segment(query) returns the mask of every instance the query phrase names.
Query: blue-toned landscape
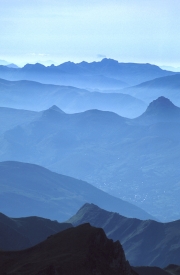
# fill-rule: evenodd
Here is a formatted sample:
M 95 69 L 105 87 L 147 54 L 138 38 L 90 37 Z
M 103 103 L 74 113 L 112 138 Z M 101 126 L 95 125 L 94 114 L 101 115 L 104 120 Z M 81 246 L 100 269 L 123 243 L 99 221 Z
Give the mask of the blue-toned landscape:
M 148 2 L 131 0 L 127 2 L 114 0 L 110 1 L 59 1 L 11 0 L 7 2 L 0 0 L 1 7 L 0 30 L 1 39 L 0 64 L 0 275 L 180 275 L 180 98 L 179 11 L 180 5 L 178 1 L 173 2 L 160 0 Z

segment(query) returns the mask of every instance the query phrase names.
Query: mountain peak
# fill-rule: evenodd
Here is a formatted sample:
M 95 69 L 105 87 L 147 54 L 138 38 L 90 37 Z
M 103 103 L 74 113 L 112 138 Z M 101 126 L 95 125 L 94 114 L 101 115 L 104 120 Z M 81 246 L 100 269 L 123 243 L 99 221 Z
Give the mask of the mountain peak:
M 50 119 L 56 121 L 56 119 L 60 119 L 58 118 L 63 114 L 64 114 L 66 113 L 62 111 L 58 106 L 54 105 L 53 106 L 43 111 L 42 114 L 43 119 Z
M 33 69 L 33 70 L 38 69 L 47 68 L 45 66 L 39 63 L 35 63 L 37 64 L 26 64 L 22 69 L 30 70 Z
M 180 117 L 180 108 L 176 106 L 167 98 L 163 96 L 160 97 L 150 103 L 147 109 L 141 116 L 137 118 L 137 121 L 139 121 L 147 123 L 159 122 L 168 121 L 179 121 Z
M 147 112 L 161 111 L 165 111 L 165 112 L 176 109 L 177 107 L 167 98 L 163 96 L 160 97 L 150 103 L 147 109 Z
M 16 64 L 12 63 L 5 66 L 8 66 L 6 67 L 13 68 L 19 68 Z
M 65 112 L 61 110 L 58 106 L 54 105 L 52 106 L 47 110 L 51 110 L 61 113 L 65 113 Z
M 118 64 L 118 61 L 110 58 L 105 58 L 100 61 L 103 63 L 111 63 Z

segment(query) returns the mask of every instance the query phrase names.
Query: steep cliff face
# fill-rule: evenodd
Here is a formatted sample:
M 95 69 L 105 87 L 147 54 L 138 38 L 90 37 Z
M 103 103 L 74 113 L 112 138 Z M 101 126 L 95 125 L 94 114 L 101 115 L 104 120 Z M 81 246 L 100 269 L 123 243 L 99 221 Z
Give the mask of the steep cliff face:
M 113 242 L 112 240 L 108 239 L 107 238 L 103 230 L 99 228 L 100 229 L 96 229 L 97 231 L 92 234 L 89 239 L 88 246 L 89 248 L 87 252 L 87 266 L 89 266 L 89 270 L 91 271 L 91 274 L 120 274 L 124 275 L 128 274 L 128 275 L 132 274 L 131 268 L 128 262 L 126 261 L 123 249 L 119 241 Z M 89 224 L 85 225 L 89 227 Z
M 93 227 L 88 224 L 84 224 L 75 228 L 71 228 L 52 236 L 45 241 L 29 249 L 16 252 L 0 252 L 0 269 L 4 274 L 35 275 L 70 275 L 68 274 L 77 275 L 132 275 L 136 274 L 131 268 L 128 262 L 126 261 L 122 247 L 118 240 L 116 243 L 108 239 L 102 229 Z

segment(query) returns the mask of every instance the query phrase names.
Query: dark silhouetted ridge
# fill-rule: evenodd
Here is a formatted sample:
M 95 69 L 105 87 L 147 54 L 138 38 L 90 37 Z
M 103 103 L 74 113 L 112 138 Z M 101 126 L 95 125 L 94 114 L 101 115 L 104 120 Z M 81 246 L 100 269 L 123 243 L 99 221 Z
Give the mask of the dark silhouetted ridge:
M 179 265 L 180 261 L 179 256 L 180 246 L 177 242 L 177 240 L 180 236 L 180 220 L 174 222 L 166 223 L 162 223 L 151 220 L 144 221 L 132 218 L 127 218 L 122 216 L 117 213 L 111 212 L 106 211 L 93 204 L 86 203 L 73 217 L 68 220 L 75 226 L 85 223 L 89 222 L 92 226 L 101 227 L 105 232 L 108 238 L 115 240 L 113 241 L 119 240 L 123 247 L 127 258 L 131 265 L 136 266 L 153 266 L 164 267 L 171 263 Z
M 172 264 L 169 265 L 164 269 L 169 272 L 170 272 L 170 274 L 176 275 L 180 275 L 180 266 Z
M 131 275 L 136 274 L 131 268 L 125 257 L 121 244 L 108 239 L 102 229 L 93 227 L 88 224 L 84 224 L 75 228 L 71 228 L 52 236 L 45 241 L 36 246 L 29 249 L 17 252 L 0 252 L 0 266 L 1 274 L 7 274 L 46 275 L 58 275 L 62 274 L 83 275 L 101 274 L 106 275 Z
M 48 237 L 53 234 L 60 232 L 68 228 L 72 227 L 72 225 L 67 223 L 58 223 L 57 221 L 53 221 L 39 217 L 34 216 L 22 218 L 10 218 L 4 214 L 0 213 L 0 250 L 8 251 L 13 250 L 21 250 L 35 245 L 43 241 Z

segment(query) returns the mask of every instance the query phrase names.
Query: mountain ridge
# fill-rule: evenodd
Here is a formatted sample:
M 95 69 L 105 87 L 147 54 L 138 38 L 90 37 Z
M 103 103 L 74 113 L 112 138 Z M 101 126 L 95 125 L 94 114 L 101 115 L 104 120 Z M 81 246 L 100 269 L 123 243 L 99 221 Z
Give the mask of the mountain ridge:
M 6 251 L 10 251 L 21 250 L 31 247 L 43 241 L 48 237 L 53 234 L 60 232 L 68 228 L 72 227 L 72 225 L 67 223 L 58 223 L 57 221 L 53 221 L 39 217 L 33 216 L 35 217 L 15 218 L 10 218 L 0 212 L 0 250 Z
M 178 170 L 180 141 L 179 121 L 173 121 L 155 116 L 155 121 L 151 124 L 143 119 L 139 122 L 134 120 L 121 117 L 114 113 L 91 110 L 83 113 L 69 114 L 61 114 L 55 111 L 47 112 L 47 116 L 43 116 L 43 112 L 33 120 L 17 127 L 3 130 L 1 127 L 7 124 L 7 118 L 2 118 L 0 128 L 1 133 L 0 138 L 0 160 L 3 161 L 11 159 L 17 161 L 33 163 L 43 166 L 53 171 L 76 178 L 82 179 L 107 192 L 115 196 L 135 204 L 150 213 L 158 219 L 164 221 L 170 221 L 179 219 L 180 215 L 179 208 L 179 200 L 178 196 L 179 192 L 179 168 Z M 163 201 L 166 201 L 166 208 Z
M 35 246 L 25 250 L 13 252 L 4 252 L 0 251 L 0 268 L 2 273 L 20 274 L 24 274 L 25 271 L 27 275 L 41 275 L 39 274 L 48 275 L 62 274 L 87 275 L 93 274 L 116 275 L 120 274 L 127 275 L 138 274 L 132 270 L 128 262 L 126 261 L 122 247 L 119 242 L 114 242 L 108 239 L 102 229 L 93 227 L 88 224 L 85 224 L 75 228 L 70 228 L 63 231 L 52 236 L 43 242 Z
M 88 222 L 93 226 L 102 227 L 108 237 L 113 239 L 114 241 L 119 240 L 124 248 L 125 254 L 131 265 L 136 266 L 157 266 L 162 268 L 171 264 L 175 264 L 179 265 L 180 261 L 178 254 L 180 250 L 180 246 L 177 242 L 178 236 L 180 236 L 180 219 L 174 222 L 166 223 L 161 223 L 156 221 L 150 220 L 144 221 L 132 218 L 127 218 L 122 216 L 117 213 L 106 211 L 100 208 L 93 204 L 84 204 L 75 215 L 67 221 L 71 223 L 75 226 Z
M 57 66 L 52 65 L 47 67 L 39 63 L 35 64 L 26 64 L 23 68 L 16 71 L 10 70 L 4 70 L 3 67 L 0 67 L 0 77 L 11 80 L 18 80 L 22 79 L 35 80 L 45 83 L 58 84 L 62 84 L 75 86 L 81 88 L 97 88 L 104 89 L 113 88 L 111 89 L 123 88 L 134 85 L 163 76 L 176 74 L 174 72 L 162 70 L 162 69 L 155 65 L 148 64 L 128 63 L 119 63 L 118 61 L 111 59 L 104 59 L 100 61 L 88 63 L 89 62 L 72 63 L 74 62 L 66 62 Z
M 91 92 L 87 90 L 83 89 L 79 89 L 71 86 L 63 86 L 48 84 L 44 84 L 33 81 L 24 80 L 18 81 L 11 81 L 0 79 L 0 96 L 1 106 L 14 108 L 34 110 L 34 111 L 38 111 L 49 108 L 54 104 L 67 113 L 71 113 L 80 112 L 90 109 L 98 109 L 106 111 L 112 111 L 117 113 L 123 116 L 135 117 L 141 114 L 145 110 L 147 105 L 142 101 L 125 94 L 117 93 L 111 93 Z
M 128 94 L 140 99 L 144 101 L 149 104 L 151 102 L 157 98 L 161 96 L 167 97 L 168 98 L 174 103 L 179 106 L 180 106 L 180 98 L 179 94 L 180 82 L 180 73 L 174 73 L 176 74 L 172 75 L 161 77 L 151 80 L 142 83 L 138 85 L 122 89 L 122 93 Z
M 67 219 L 86 202 L 93 202 L 103 207 L 123 213 L 125 215 L 135 216 L 143 218 L 153 217 L 136 206 L 135 206 L 108 194 L 83 181 L 61 175 L 34 164 L 23 163 L 12 161 L 8 161 L 6 162 L 0 162 L 0 168 L 1 180 L 0 184 L 1 188 L 0 195 L 0 204 L 1 210 L 4 214 L 12 217 L 33 216 L 38 216 L 63 221 Z M 14 204 L 16 204 L 16 208 L 12 208 Z

